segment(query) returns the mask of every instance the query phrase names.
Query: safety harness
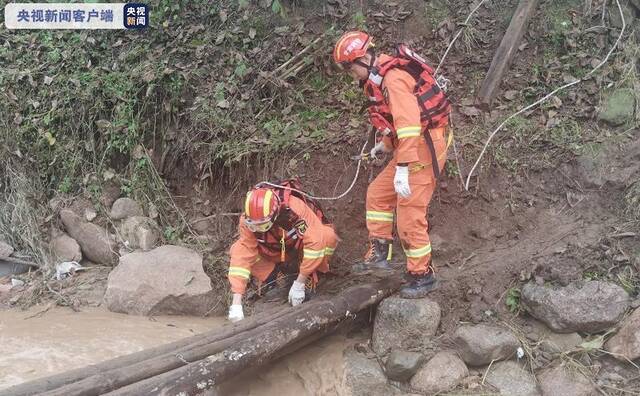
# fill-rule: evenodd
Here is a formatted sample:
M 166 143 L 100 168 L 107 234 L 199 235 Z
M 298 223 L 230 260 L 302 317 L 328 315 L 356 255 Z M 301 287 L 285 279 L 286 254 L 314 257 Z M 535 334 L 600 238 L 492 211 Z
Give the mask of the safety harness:
M 381 87 L 384 78 L 388 71 L 395 68 L 399 68 L 411 75 L 416 82 L 413 92 L 420 107 L 422 132 L 430 152 L 435 180 L 439 179 L 440 171 L 434 144 L 429 131 L 431 129 L 447 126 L 451 109 L 451 105 L 445 93 L 439 86 L 434 77 L 434 71 L 423 58 L 416 54 L 404 45 L 399 45 L 397 49 L 397 55 L 379 65 L 369 67 L 369 76 L 364 85 L 365 92 L 368 97 L 368 111 L 371 123 L 378 133 L 379 140 L 384 136 L 390 136 L 394 142 L 397 137 L 390 109 Z
M 274 226 L 268 231 L 264 233 L 254 233 L 258 242 L 258 249 L 261 255 L 274 258 L 279 258 L 278 262 L 285 262 L 287 252 L 291 258 L 296 257 L 301 250 L 303 237 L 307 227 L 306 222 L 302 219 L 289 207 L 289 202 L 292 195 L 301 200 L 319 217 L 323 224 L 328 224 L 330 223 L 318 201 L 314 200 L 298 191 L 302 191 L 302 184 L 299 179 L 289 179 L 271 183 L 259 183 L 253 189 L 264 188 L 269 188 L 279 195 L 281 205 L 278 214 L 274 222 Z

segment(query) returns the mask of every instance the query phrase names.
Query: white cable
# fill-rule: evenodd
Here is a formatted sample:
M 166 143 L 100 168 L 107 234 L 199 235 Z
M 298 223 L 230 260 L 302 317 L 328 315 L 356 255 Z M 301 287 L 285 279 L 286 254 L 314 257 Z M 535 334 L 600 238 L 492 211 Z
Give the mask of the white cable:
M 291 190 L 301 194 L 309 198 L 317 200 L 337 200 L 342 198 L 348 194 L 354 186 L 358 178 L 361 167 L 362 160 L 362 156 L 365 152 L 365 148 L 368 143 L 368 138 L 362 147 L 360 154 L 360 158 L 357 164 L 357 169 L 353 179 L 348 189 L 344 192 L 338 196 L 332 197 L 320 197 L 314 196 L 303 191 L 289 187 L 283 186 L 265 181 L 258 184 L 264 184 L 269 186 L 278 188 Z
M 507 118 L 489 135 L 489 137 L 485 143 L 479 156 L 467 177 L 465 185 L 465 190 L 468 191 L 471 178 L 487 149 L 491 141 L 498 131 L 500 131 L 509 120 L 525 112 L 550 98 L 558 92 L 564 89 L 577 84 L 585 79 L 594 73 L 609 60 L 610 56 L 617 47 L 622 38 L 626 28 L 626 24 L 621 6 L 619 0 L 616 1 L 622 21 L 622 28 L 618 38 L 602 62 L 601 62 L 582 78 L 563 85 L 557 88 L 542 98 L 518 111 Z

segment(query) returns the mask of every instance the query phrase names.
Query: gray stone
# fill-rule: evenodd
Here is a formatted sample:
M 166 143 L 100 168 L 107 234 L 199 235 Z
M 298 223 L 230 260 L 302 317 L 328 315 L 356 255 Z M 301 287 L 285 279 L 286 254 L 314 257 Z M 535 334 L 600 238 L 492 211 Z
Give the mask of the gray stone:
M 142 208 L 134 199 L 126 198 L 119 198 L 114 202 L 109 216 L 113 220 L 120 220 L 124 219 L 128 217 L 137 216 L 143 216 L 143 212 Z
M 528 371 L 524 369 L 516 361 L 503 361 L 491 365 L 486 377 L 486 383 L 498 389 L 501 395 L 514 396 L 537 396 L 541 395 L 537 385 L 535 377 Z
M 387 377 L 392 380 L 403 382 L 409 380 L 416 372 L 424 360 L 424 356 L 420 353 L 398 350 L 394 350 L 389 356 L 386 362 L 385 371 Z
M 572 333 L 562 334 L 550 332 L 540 341 L 540 346 L 543 351 L 550 353 L 562 353 L 567 352 L 575 348 L 580 345 L 583 341 L 582 337 L 577 333 Z
M 532 282 L 525 285 L 522 290 L 521 299 L 522 306 L 534 317 L 543 322 L 554 331 L 562 333 L 579 332 L 595 333 L 603 331 L 611 327 L 621 319 L 629 305 L 629 297 L 625 290 L 613 283 L 597 281 L 573 283 L 565 287 L 556 288 L 538 285 Z
M 614 126 L 619 126 L 634 120 L 635 102 L 636 100 L 635 95 L 632 89 L 622 88 L 609 93 L 604 100 L 604 101 L 598 114 L 598 119 L 606 122 Z
M 473 326 L 461 326 L 455 331 L 453 341 L 463 360 L 468 364 L 474 366 L 479 366 L 488 364 L 492 361 L 507 359 L 515 356 L 520 343 L 516 337 L 508 330 L 498 327 L 480 324 Z
M 405 299 L 393 296 L 384 300 L 378 307 L 374 323 L 372 339 L 372 348 L 379 355 L 387 354 L 392 348 L 409 349 L 420 346 L 434 336 L 440 323 L 441 311 L 437 303 L 427 298 L 419 299 Z
M 557 366 L 543 371 L 538 375 L 541 390 L 543 396 L 554 396 L 558 395 L 567 396 L 595 396 L 600 394 L 589 379 L 575 369 L 562 365 Z
M 120 227 L 121 236 L 125 245 L 132 249 L 137 249 L 139 248 L 146 251 L 151 249 L 155 246 L 159 239 L 160 234 L 160 230 L 156 222 L 148 217 L 139 216 L 127 217 L 122 223 Z
M 95 263 L 106 264 L 115 264 L 117 259 L 117 244 L 109 232 L 103 228 L 91 223 L 87 223 L 79 216 L 70 210 L 62 210 L 60 213 L 61 220 L 68 234 L 77 241 L 81 248 L 84 257 Z
M 349 396 L 375 396 L 398 395 L 401 394 L 397 389 L 389 385 L 385 376 L 380 366 L 376 360 L 369 359 L 365 356 L 351 349 L 344 352 L 344 372 L 342 382 L 342 388 L 345 394 Z
M 624 322 L 622 326 L 618 332 L 606 342 L 605 349 L 613 354 L 617 358 L 624 361 L 629 360 L 634 360 L 640 357 L 640 309 L 636 309 Z
M 469 375 L 468 369 L 462 360 L 455 354 L 449 351 L 442 351 L 433 356 L 412 378 L 410 384 L 412 388 L 424 393 L 434 394 L 448 391 L 456 387 L 463 379 Z
M 202 264 L 202 257 L 196 252 L 185 247 L 168 245 L 159 247 L 148 252 L 138 252 L 129 254 L 120 258 L 120 264 L 109 274 L 107 289 L 104 300 L 108 309 L 114 312 L 118 312 L 141 315 L 172 314 L 181 314 L 204 315 L 216 304 L 217 300 L 212 288 L 210 279 L 204 272 Z
M 66 234 L 62 233 L 51 240 L 50 247 L 52 255 L 56 260 L 58 262 L 64 262 L 73 261 L 80 262 L 82 259 L 82 255 L 80 246 L 77 241 Z
M 3 258 L 9 257 L 14 252 L 14 248 L 10 245 L 5 242 L 0 240 L 0 259 Z

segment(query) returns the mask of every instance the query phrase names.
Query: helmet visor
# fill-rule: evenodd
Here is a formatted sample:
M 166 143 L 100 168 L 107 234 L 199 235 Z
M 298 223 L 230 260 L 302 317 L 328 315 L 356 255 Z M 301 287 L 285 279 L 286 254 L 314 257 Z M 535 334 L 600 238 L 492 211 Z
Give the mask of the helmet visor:
M 262 233 L 266 232 L 270 229 L 271 229 L 273 225 L 273 221 L 271 219 L 267 219 L 255 221 L 251 220 L 252 219 L 245 218 L 244 222 L 248 229 L 254 232 Z

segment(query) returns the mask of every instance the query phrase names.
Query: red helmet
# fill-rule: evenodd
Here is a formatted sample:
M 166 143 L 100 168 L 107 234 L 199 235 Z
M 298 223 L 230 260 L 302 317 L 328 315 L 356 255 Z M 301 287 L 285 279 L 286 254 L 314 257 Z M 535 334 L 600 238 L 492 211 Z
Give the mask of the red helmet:
M 366 55 L 368 48 L 372 46 L 372 38 L 366 33 L 359 31 L 352 31 L 344 34 L 340 37 L 335 46 L 333 54 L 334 61 L 339 64 L 350 63 L 354 62 L 357 59 Z
M 246 197 L 245 204 L 244 218 L 245 224 L 252 232 L 266 232 L 271 228 L 279 212 L 280 206 L 280 200 L 277 194 L 270 189 L 264 188 L 257 188 L 248 192 Z

